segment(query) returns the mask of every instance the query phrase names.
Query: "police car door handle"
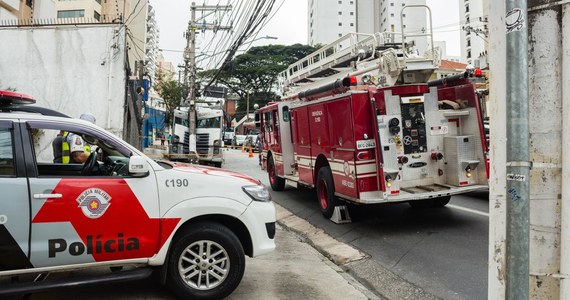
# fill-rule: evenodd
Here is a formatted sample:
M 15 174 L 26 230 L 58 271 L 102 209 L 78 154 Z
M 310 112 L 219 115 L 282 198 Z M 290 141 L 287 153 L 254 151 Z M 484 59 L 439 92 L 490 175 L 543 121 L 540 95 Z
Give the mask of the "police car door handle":
M 40 199 L 57 198 L 62 198 L 62 194 L 56 193 L 58 194 L 34 194 L 33 197 L 35 199 Z

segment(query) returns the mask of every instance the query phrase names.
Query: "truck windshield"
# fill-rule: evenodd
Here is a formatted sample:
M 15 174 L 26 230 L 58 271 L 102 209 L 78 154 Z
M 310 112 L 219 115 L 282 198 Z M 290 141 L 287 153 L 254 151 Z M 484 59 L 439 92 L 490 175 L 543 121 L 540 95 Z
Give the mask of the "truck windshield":
M 189 125 L 188 119 L 185 119 L 178 117 L 173 118 L 175 119 L 175 124 L 181 125 L 186 127 L 190 126 Z
M 221 126 L 221 117 L 213 117 L 215 118 L 210 118 L 202 119 L 198 120 L 197 124 L 197 128 L 220 128 Z

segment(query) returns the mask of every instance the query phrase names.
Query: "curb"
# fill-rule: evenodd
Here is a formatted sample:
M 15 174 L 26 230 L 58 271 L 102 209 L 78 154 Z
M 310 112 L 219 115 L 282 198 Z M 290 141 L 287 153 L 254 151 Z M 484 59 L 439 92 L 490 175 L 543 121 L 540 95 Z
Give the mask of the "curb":
M 341 265 L 367 258 L 367 255 L 347 244 L 341 242 L 335 239 L 326 233 L 321 229 L 315 227 L 305 220 L 298 217 L 285 208 L 274 202 L 276 209 L 278 223 L 285 228 L 298 234 L 307 239 L 307 242 L 336 264 Z

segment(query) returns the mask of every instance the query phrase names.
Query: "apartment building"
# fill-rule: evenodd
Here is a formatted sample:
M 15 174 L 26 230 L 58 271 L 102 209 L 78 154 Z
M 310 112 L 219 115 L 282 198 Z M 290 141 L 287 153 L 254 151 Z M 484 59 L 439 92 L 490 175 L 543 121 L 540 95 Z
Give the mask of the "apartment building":
M 461 27 L 460 35 L 461 47 L 461 61 L 478 67 L 480 66 L 479 58 L 485 55 L 486 51 L 486 46 L 488 34 L 488 19 L 487 1 L 481 0 L 459 0 L 460 2 L 459 8 Z
M 428 24 L 425 9 L 415 8 L 406 8 L 403 13 L 401 9 L 407 5 L 426 5 L 426 0 L 308 0 L 308 45 L 328 44 L 346 34 L 355 32 L 369 34 L 377 32 L 386 32 L 393 33 L 391 42 L 401 42 L 402 29 L 408 34 L 426 33 Z M 414 40 L 421 54 L 427 49 L 427 38 L 421 37 L 415 37 L 406 41 Z

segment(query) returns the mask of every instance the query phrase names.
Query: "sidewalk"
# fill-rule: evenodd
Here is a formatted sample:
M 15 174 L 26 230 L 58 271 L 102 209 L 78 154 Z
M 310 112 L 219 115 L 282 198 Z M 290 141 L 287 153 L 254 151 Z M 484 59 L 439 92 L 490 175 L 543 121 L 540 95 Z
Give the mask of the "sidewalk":
M 226 299 L 309 299 L 313 300 L 318 299 L 326 300 L 333 299 L 380 299 L 307 243 L 302 241 L 300 237 L 282 226 L 280 221 L 276 235 L 277 249 L 272 253 L 246 261 L 246 271 L 241 283 L 235 291 Z M 290 217 L 284 209 L 278 206 L 278 218 L 284 220 Z M 291 218 L 284 222 L 293 225 Z

